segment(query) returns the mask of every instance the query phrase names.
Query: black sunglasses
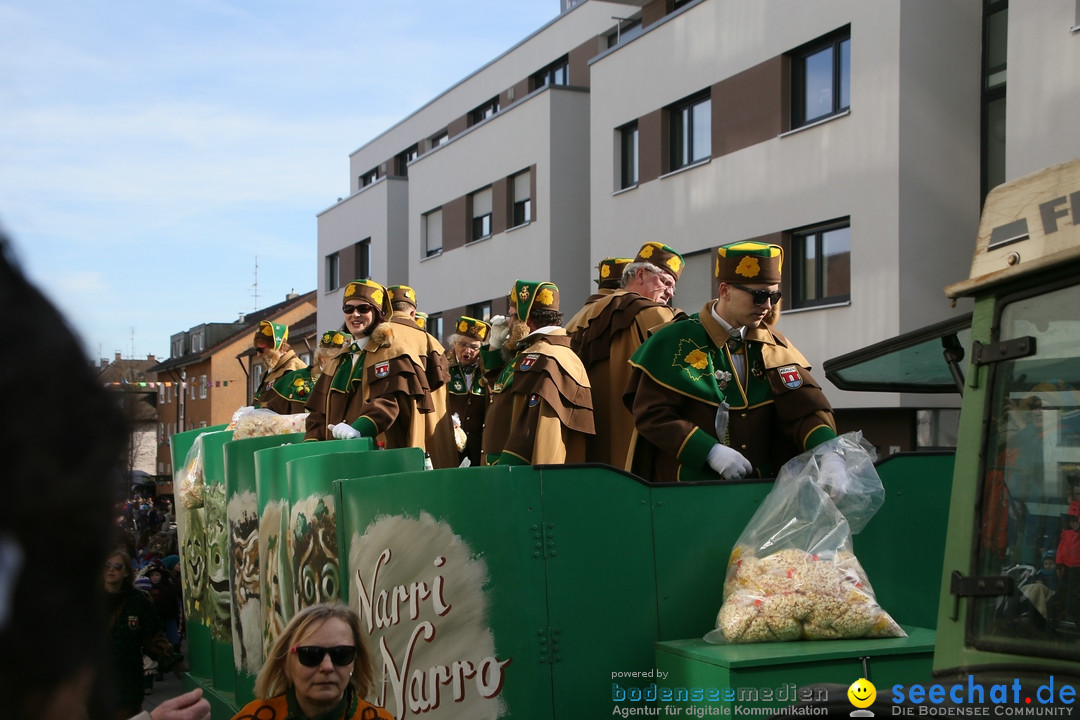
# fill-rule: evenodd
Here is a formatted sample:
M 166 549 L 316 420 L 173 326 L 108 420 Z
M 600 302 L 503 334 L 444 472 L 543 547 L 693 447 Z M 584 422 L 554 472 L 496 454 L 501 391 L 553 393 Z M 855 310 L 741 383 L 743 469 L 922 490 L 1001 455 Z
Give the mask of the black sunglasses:
M 324 657 L 329 654 L 332 663 L 336 666 L 346 666 L 354 662 L 357 647 L 348 645 L 330 647 L 312 646 L 293 646 L 290 651 L 296 655 L 299 662 L 305 667 L 318 667 L 322 662 Z
M 363 304 L 357 305 L 343 305 L 342 309 L 345 315 L 350 315 L 356 313 L 364 315 L 371 313 L 375 310 L 371 305 Z
M 107 569 L 119 570 L 123 568 L 123 563 L 118 561 L 111 562 L 107 561 L 104 564 L 104 568 Z
M 764 305 L 768 299 L 774 305 L 779 302 L 782 296 L 782 291 L 777 291 L 771 292 L 763 290 L 756 290 L 734 283 L 727 283 L 732 287 L 739 289 L 752 295 L 752 301 L 754 305 Z

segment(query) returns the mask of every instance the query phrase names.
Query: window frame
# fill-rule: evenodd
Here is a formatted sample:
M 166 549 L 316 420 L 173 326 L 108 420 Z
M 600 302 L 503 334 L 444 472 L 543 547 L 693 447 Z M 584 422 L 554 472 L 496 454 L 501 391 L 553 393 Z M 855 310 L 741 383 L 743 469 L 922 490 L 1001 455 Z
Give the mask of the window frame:
M 429 148 L 433 150 L 449 142 L 449 133 L 447 129 L 443 129 L 428 138 Z
M 549 86 L 569 86 L 569 56 L 565 55 L 541 69 L 530 76 L 529 81 L 530 90 L 537 90 Z
M 532 222 L 532 179 L 531 168 L 512 175 L 509 179 L 511 198 L 511 228 L 521 227 Z M 518 179 L 523 177 L 526 183 L 528 195 L 523 198 L 519 197 L 517 188 L 518 184 Z
M 443 208 L 439 207 L 422 214 L 422 240 L 424 256 L 426 258 L 434 257 L 442 254 L 443 248 L 443 237 L 442 228 L 443 218 L 442 216 Z M 431 216 L 436 213 L 439 213 L 439 227 L 440 231 L 438 241 L 438 247 L 432 247 L 430 229 L 429 225 Z
M 361 279 L 371 279 L 371 238 L 369 237 L 356 243 L 356 253 L 355 257 L 356 271 L 356 278 Z
M 375 183 L 379 178 L 379 170 L 377 166 L 360 175 L 358 180 L 360 189 L 367 187 Z
M 852 249 L 850 216 L 797 229 L 790 232 L 788 245 L 791 251 L 793 271 L 791 278 L 790 309 L 805 309 L 851 303 L 851 282 L 850 259 Z M 848 235 L 848 254 L 847 293 L 825 295 L 827 264 L 821 261 L 824 256 L 825 236 L 829 233 L 846 228 Z M 807 258 L 805 252 L 806 240 L 814 236 L 815 261 L 813 282 L 819 296 L 812 299 L 805 298 L 806 289 L 802 279 L 806 274 Z
M 639 146 L 640 136 L 638 120 L 620 126 L 617 130 L 619 137 L 619 179 L 618 190 L 625 190 L 638 186 L 640 177 L 640 150 Z M 632 178 L 628 176 L 628 137 L 632 137 Z
M 668 140 L 669 154 L 668 158 L 669 172 L 673 172 L 709 161 L 712 153 L 711 143 L 712 133 L 711 91 L 706 89 L 667 107 L 668 123 Z M 705 135 L 707 150 L 696 147 L 698 125 L 704 118 L 698 117 L 698 111 L 704 107 L 708 108 L 707 131 Z M 676 121 L 685 117 L 684 123 Z
M 490 185 L 469 194 L 469 202 L 471 219 L 468 242 L 477 242 L 491 237 L 493 227 L 492 223 L 493 213 L 493 189 Z M 475 206 L 476 197 L 486 195 L 486 212 L 477 213 Z
M 489 100 L 470 111 L 468 117 L 468 124 L 470 127 L 478 124 L 498 114 L 500 110 L 498 95 Z
M 341 287 L 340 276 L 340 252 L 335 252 L 325 256 L 325 264 L 324 268 L 325 272 L 326 292 L 332 292 L 337 290 Z
M 791 130 L 812 125 L 837 116 L 850 112 L 851 76 L 851 35 L 850 24 L 800 47 L 789 53 L 791 85 Z M 806 118 L 807 77 L 806 64 L 808 59 L 831 48 L 831 108 L 827 112 Z M 844 104 L 845 87 L 847 92 L 847 103 Z M 846 52 L 846 64 L 843 60 Z

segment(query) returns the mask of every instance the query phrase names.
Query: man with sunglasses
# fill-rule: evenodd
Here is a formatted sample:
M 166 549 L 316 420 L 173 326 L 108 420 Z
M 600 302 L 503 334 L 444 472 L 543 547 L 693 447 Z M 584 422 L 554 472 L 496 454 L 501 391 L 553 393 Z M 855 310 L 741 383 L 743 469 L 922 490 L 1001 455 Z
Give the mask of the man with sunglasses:
M 631 442 L 629 470 L 653 481 L 666 481 L 775 476 L 787 460 L 837 435 L 831 406 L 809 371 L 809 362 L 774 326 L 780 313 L 782 247 L 750 240 L 718 247 L 714 271 L 717 282 L 717 297 L 706 304 L 700 313 L 661 328 L 641 346 L 630 360 L 633 371 L 623 399 L 634 416 L 636 428 Z
M 364 279 L 348 283 L 344 290 L 343 310 L 346 330 L 353 336 L 346 352 L 339 356 L 336 368 L 321 375 L 308 401 L 305 441 L 362 437 L 376 438 L 388 449 L 415 447 L 428 451 L 429 444 L 449 447 L 452 457 L 456 457 L 453 442 L 453 428 L 449 421 L 432 423 L 439 436 L 429 439 L 428 414 L 435 413 L 439 405 L 433 398 L 433 393 L 445 393 L 445 386 L 430 388 L 426 368 L 427 358 L 421 351 L 421 344 L 409 336 L 408 328 L 389 322 L 393 311 L 389 294 L 380 283 Z
M 619 289 L 587 306 L 576 330 L 569 330 L 572 348 L 582 361 L 591 381 L 597 434 L 587 437 L 586 461 L 610 464 L 621 469 L 626 466 L 629 443 L 634 429 L 634 418 L 623 404 L 622 397 L 631 373 L 628 361 L 652 330 L 673 320 L 676 314 L 669 304 L 684 266 L 684 260 L 677 251 L 659 242 L 651 241 L 644 244 L 633 259 L 623 269 L 619 284 Z

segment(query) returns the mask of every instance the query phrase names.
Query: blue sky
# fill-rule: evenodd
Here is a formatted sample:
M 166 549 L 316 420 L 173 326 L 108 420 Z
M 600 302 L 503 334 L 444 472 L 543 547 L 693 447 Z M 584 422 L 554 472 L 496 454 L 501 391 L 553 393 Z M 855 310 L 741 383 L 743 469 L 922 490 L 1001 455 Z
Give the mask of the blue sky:
M 103 0 L 0 0 L 0 225 L 13 240 L 17 257 L 32 279 L 61 307 L 65 317 L 82 337 L 90 358 L 169 356 L 169 336 L 203 322 L 224 322 L 317 286 L 316 215 L 349 191 L 348 154 L 558 15 L 560 0 L 409 0 L 375 1 Z

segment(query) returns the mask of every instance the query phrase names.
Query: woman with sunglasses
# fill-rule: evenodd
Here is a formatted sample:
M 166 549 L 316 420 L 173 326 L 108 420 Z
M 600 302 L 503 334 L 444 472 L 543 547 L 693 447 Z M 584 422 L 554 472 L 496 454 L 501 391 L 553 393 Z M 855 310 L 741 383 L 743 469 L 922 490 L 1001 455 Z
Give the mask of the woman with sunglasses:
M 256 407 L 267 409 L 279 414 L 291 414 L 302 413 L 312 387 L 311 370 L 295 353 L 288 342 L 288 326 L 263 320 L 258 325 L 253 341 L 256 361 L 263 364 L 264 374 L 254 395 Z
M 232 720 L 393 720 L 393 716 L 383 708 L 371 704 L 364 699 L 373 687 L 373 662 L 362 633 L 359 616 L 345 605 L 318 604 L 305 608 L 296 614 L 276 639 L 256 680 L 255 693 L 258 698 L 244 706 Z

